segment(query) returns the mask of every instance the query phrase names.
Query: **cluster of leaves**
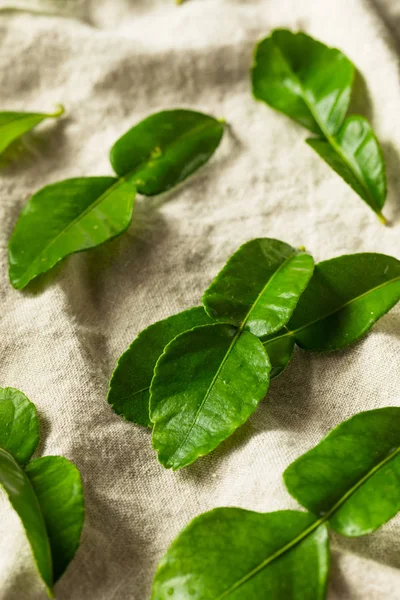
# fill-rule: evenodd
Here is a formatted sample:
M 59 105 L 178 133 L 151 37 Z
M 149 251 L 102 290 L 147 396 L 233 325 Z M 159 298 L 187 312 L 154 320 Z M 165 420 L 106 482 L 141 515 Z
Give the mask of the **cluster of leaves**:
M 111 379 L 108 400 L 116 412 L 128 420 L 153 428 L 153 444 L 162 465 L 175 470 L 188 465 L 214 449 L 250 417 L 266 394 L 270 379 L 280 374 L 289 361 L 296 344 L 305 350 L 321 352 L 344 348 L 364 335 L 377 320 L 400 300 L 400 262 L 394 258 L 380 254 L 367 253 L 346 255 L 319 263 L 315 266 L 310 255 L 278 240 L 263 238 L 250 241 L 237 250 L 203 295 L 203 307 L 193 308 L 151 325 L 140 334 L 119 360 Z
M 400 408 L 383 408 L 357 414 L 334 429 L 314 448 L 299 458 L 286 469 L 283 477 L 288 491 L 308 512 L 285 510 L 272 513 L 258 513 L 236 508 L 217 508 L 194 519 L 180 534 L 170 547 L 158 566 L 153 585 L 152 600 L 171 600 L 185 598 L 196 600 L 220 600 L 229 598 L 236 600 L 282 600 L 321 600 L 326 597 L 330 559 L 328 526 L 338 534 L 349 537 L 358 537 L 371 533 L 396 515 L 400 508 Z
M 130 225 L 136 192 L 149 196 L 165 192 L 182 181 L 206 162 L 215 151 L 221 140 L 224 128 L 223 123 L 209 116 L 197 112 L 178 109 L 154 114 L 137 124 L 118 140 L 111 150 L 110 157 L 111 164 L 118 177 L 90 177 L 69 179 L 45 187 L 32 196 L 22 211 L 9 242 L 9 273 L 11 284 L 18 289 L 24 288 L 30 281 L 48 270 L 68 255 L 95 247 L 123 233 Z
M 63 115 L 65 110 L 63 106 L 59 105 L 58 110 L 53 113 L 42 113 L 14 112 L 6 111 L 0 112 L 0 154 L 4 152 L 14 141 L 30 131 L 44 120 L 52 118 L 57 118 Z
M 49 597 L 53 596 L 53 586 L 63 574 L 78 548 L 84 520 L 84 501 L 80 474 L 76 466 L 64 457 L 56 456 L 48 456 L 31 460 L 32 455 L 36 449 L 39 441 L 39 426 L 35 407 L 24 394 L 14 388 L 0 388 L 0 485 L 5 491 L 12 506 L 20 518 L 30 544 L 38 571 L 46 586 Z
M 256 46 L 252 78 L 254 96 L 279 111 L 284 113 L 318 136 L 306 140 L 307 144 L 317 152 L 335 172 L 339 174 L 371 208 L 382 222 L 387 223 L 381 211 L 385 203 L 387 188 L 384 158 L 378 141 L 366 117 L 353 115 L 346 118 L 350 100 L 354 76 L 354 66 L 344 54 L 336 49 L 328 47 L 303 33 L 293 33 L 287 30 L 276 30 Z

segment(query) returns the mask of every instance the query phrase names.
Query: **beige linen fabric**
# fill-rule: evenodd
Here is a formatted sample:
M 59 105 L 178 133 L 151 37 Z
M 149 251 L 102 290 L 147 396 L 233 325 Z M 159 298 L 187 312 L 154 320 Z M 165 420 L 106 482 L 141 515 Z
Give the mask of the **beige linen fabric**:
M 118 357 L 145 326 L 200 302 L 202 292 L 238 245 L 260 235 L 304 246 L 319 260 L 358 251 L 376 251 L 400 257 L 400 203 L 399 199 L 400 89 L 399 80 L 400 10 L 398 0 L 245 0 L 189 0 L 179 8 L 170 0 L 110 0 L 52 1 L 15 0 L 14 5 L 54 11 L 59 17 L 6 11 L 0 13 L 0 75 L 1 109 L 51 110 L 56 102 L 64 102 L 68 112 L 64 119 L 43 125 L 31 142 L 30 156 L 1 171 L 0 300 L 0 385 L 21 388 L 38 407 L 42 433 L 39 455 L 63 454 L 79 466 L 84 480 L 87 514 L 81 547 L 56 589 L 59 600 L 143 600 L 148 597 L 156 564 L 179 530 L 193 517 L 216 506 L 238 506 L 263 512 L 298 506 L 285 490 L 280 476 L 287 465 L 320 440 L 329 429 L 359 411 L 400 404 L 400 306 L 381 320 L 367 337 L 343 353 L 318 356 L 297 351 L 287 371 L 272 383 L 268 396 L 248 423 L 211 455 L 175 474 L 158 465 L 149 432 L 116 416 L 106 402 L 108 382 Z M 71 257 L 59 268 L 21 293 L 11 288 L 7 275 L 7 242 L 19 213 L 30 194 L 46 184 L 69 177 L 111 174 L 107 153 L 115 140 L 131 126 L 155 110 L 184 106 L 224 117 L 229 124 L 222 144 L 210 163 L 176 190 L 155 199 L 138 198 L 131 227 L 126 235 L 96 250 Z M 355 109 L 370 118 L 386 153 L 390 190 L 385 212 L 393 225 L 385 229 L 361 200 L 303 143 L 308 132 L 251 97 L 249 75 L 254 43 L 278 26 L 300 29 L 346 52 L 360 70 L 353 102 Z M 332 537 L 333 555 L 329 600 L 400 600 L 400 518 L 396 518 L 373 535 L 356 540 Z M 19 520 L 1 495 L 0 512 L 0 600 L 45 600 Z

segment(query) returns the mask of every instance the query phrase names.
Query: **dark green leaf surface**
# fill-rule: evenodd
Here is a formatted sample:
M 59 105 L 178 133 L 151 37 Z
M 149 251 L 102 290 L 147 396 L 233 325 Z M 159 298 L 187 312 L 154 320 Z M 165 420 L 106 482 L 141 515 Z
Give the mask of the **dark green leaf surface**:
M 213 324 L 195 328 L 176 337 L 165 349 L 157 364 L 151 386 L 150 415 L 153 424 L 153 445 L 158 454 L 159 460 L 165 467 L 177 469 L 190 464 L 198 458 L 210 452 L 249 418 L 265 395 L 269 384 L 270 362 L 262 344 L 252 333 L 239 331 L 228 324 Z
M 37 125 L 46 119 L 51 118 L 56 118 L 60 116 L 64 113 L 64 108 L 60 106 L 59 110 L 52 114 L 20 112 L 0 112 L 0 153 L 4 151 L 13 141 L 31 130 Z
M 200 600 L 308 600 L 325 599 L 329 566 L 329 552 L 327 523 L 337 532 L 346 536 L 361 536 L 376 530 L 400 511 L 400 407 L 391 407 L 360 413 L 336 427 L 314 448 L 296 460 L 284 473 L 284 481 L 289 491 L 310 513 L 283 511 L 267 514 L 254 513 L 235 508 L 220 508 L 197 517 L 180 533 L 160 562 L 153 584 L 152 600 L 183 600 L 189 598 Z
M 274 108 L 286 114 L 321 137 L 307 140 L 307 142 L 355 191 L 377 214 L 382 222 L 387 223 L 381 212 L 386 198 L 387 188 L 384 159 L 379 143 L 366 119 L 359 116 L 345 117 L 349 104 L 354 73 L 354 66 L 340 51 L 326 46 L 303 33 L 295 33 L 285 30 L 276 30 L 256 47 L 255 60 L 252 72 L 253 92 L 256 98 L 265 102 Z
M 76 466 L 66 459 L 59 456 L 50 456 L 36 459 L 28 464 L 26 471 L 39 503 L 46 527 L 50 543 L 53 562 L 53 578 L 55 582 L 59 579 L 76 553 L 79 543 L 84 520 L 84 503 L 82 485 L 80 474 Z
M 230 323 L 259 336 L 272 334 L 284 326 L 291 316 L 300 296 L 309 282 L 314 266 L 313 258 L 308 254 L 298 251 L 281 241 L 267 238 L 259 238 L 246 243 L 236 251 L 204 294 L 203 303 L 208 314 L 214 319 Z
M 301 348 L 311 351 L 331 351 L 345 348 L 369 331 L 375 322 L 390 310 L 400 299 L 400 262 L 395 258 L 381 254 L 369 253 L 361 253 L 352 255 L 346 255 L 318 263 L 308 286 L 299 301 L 291 319 L 286 327 L 265 341 L 267 351 L 271 344 L 271 339 L 275 339 L 275 344 L 284 345 L 284 339 L 292 337 Z M 273 365 L 275 360 L 271 355 Z
M 349 105 L 354 74 L 354 66 L 339 50 L 328 47 L 303 33 L 293 33 L 287 30 L 275 30 L 270 36 L 258 44 L 255 53 L 255 60 L 252 72 L 253 92 L 256 98 L 265 102 L 277 110 L 284 113 L 317 134 L 323 131 L 332 134 L 336 133 L 342 124 Z
M 23 393 L 13 388 L 0 388 L 0 447 L 10 453 L 19 464 L 23 465 L 30 459 L 38 444 L 39 440 L 39 428 L 36 410 L 35 406 L 28 399 Z
M 330 526 L 339 533 L 346 536 L 360 536 L 372 532 L 389 520 L 400 510 L 400 408 L 393 407 L 374 410 L 358 414 L 341 424 L 329 433 L 318 445 L 295 461 L 284 473 L 284 480 L 290 494 L 309 510 L 329 520 Z
M 219 144 L 223 134 L 224 127 L 222 123 L 207 115 L 192 111 L 180 109 L 160 112 L 150 116 L 132 128 L 116 142 L 111 151 L 110 156 L 111 163 L 115 171 L 120 177 L 125 176 L 133 182 L 140 193 L 147 195 L 154 195 L 166 191 L 185 179 L 192 173 L 209 160 Z
M 32 549 L 33 554 L 38 570 L 50 593 L 53 585 L 52 566 L 52 560 L 50 546 L 45 524 L 38 501 L 31 484 L 27 476 L 24 471 L 10 454 L 0 447 L 0 484 L 4 489 L 9 499 L 11 504 L 20 518 Z
M 328 351 L 343 348 L 358 339 L 368 331 L 376 321 L 389 311 L 400 299 L 400 262 L 392 257 L 381 254 L 369 253 L 361 253 L 352 255 L 346 255 L 319 263 L 307 288 L 302 296 L 288 325 L 288 329 L 292 332 L 298 345 L 303 348 L 314 351 Z
M 152 600 L 238 600 L 321 600 L 325 597 L 329 564 L 329 541 L 326 527 L 321 525 L 295 546 L 292 541 L 315 522 L 315 516 L 295 511 L 283 511 L 267 514 L 252 512 L 236 508 L 220 508 L 204 514 L 192 521 L 173 543 L 160 563 L 153 583 Z M 290 551 L 284 550 L 289 545 Z
M 110 177 L 92 177 L 71 179 L 47 186 L 32 196 L 22 211 L 9 242 L 9 274 L 12 285 L 19 289 L 25 287 L 29 282 L 40 274 L 47 271 L 62 259 L 73 253 L 94 247 L 123 232 L 130 224 L 135 196 L 135 189 L 132 183 Z
M 288 364 L 292 357 L 295 344 L 294 338 L 283 331 L 263 339 L 263 344 L 269 357 L 271 364 L 271 378 L 274 378 L 281 374 Z
M 329 165 L 332 169 L 342 177 L 354 190 L 376 213 L 383 223 L 387 222 L 380 212 L 384 205 L 387 193 L 386 171 L 383 155 L 379 143 L 368 122 L 364 117 L 353 116 L 346 119 L 343 125 L 337 134 L 331 138 L 329 142 L 321 138 L 311 138 L 306 141 Z
M 124 354 L 120 357 L 110 382 L 110 387 L 108 395 L 108 401 L 112 406 L 115 412 L 140 425 L 152 427 L 149 412 L 150 386 L 155 366 L 165 347 L 174 338 L 181 333 L 197 326 L 208 324 L 212 322 L 202 307 L 195 307 L 153 324 L 141 332 Z

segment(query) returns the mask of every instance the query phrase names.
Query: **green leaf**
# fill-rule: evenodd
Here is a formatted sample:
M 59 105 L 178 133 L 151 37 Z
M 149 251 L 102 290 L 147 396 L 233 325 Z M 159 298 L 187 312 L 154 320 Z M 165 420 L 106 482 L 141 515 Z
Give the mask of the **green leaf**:
M 111 380 L 107 399 L 116 413 L 122 415 L 126 419 L 145 426 L 152 427 L 149 414 L 150 386 L 153 376 L 154 368 L 166 345 L 181 333 L 192 328 L 212 322 L 202 307 L 196 307 L 177 314 L 151 325 L 142 331 L 126 351 L 119 359 Z
M 325 132 L 332 134 L 336 133 L 342 124 L 349 105 L 354 75 L 354 66 L 339 50 L 328 47 L 302 32 L 296 33 L 286 30 L 276 30 L 256 46 L 254 63 L 252 71 L 253 92 L 256 98 L 265 102 L 277 110 L 284 113 L 315 133 Z
M 52 595 L 53 578 L 52 573 L 52 560 L 50 546 L 45 524 L 37 498 L 30 482 L 24 471 L 10 454 L 4 449 L 0 448 L 0 484 L 4 489 L 14 509 L 20 518 L 30 544 L 37 567 L 40 574 L 47 587 L 49 595 Z
M 153 424 L 153 445 L 158 454 L 159 461 L 167 468 L 177 469 L 190 464 L 200 457 L 209 453 L 249 418 L 265 395 L 269 384 L 270 362 L 262 344 L 253 334 L 236 329 L 230 325 L 218 323 L 195 328 L 181 334 L 168 344 L 157 363 L 151 386 L 150 415 Z
M 58 456 L 50 456 L 36 459 L 28 464 L 26 472 L 36 494 L 45 523 L 50 543 L 53 563 L 53 577 L 55 582 L 59 579 L 74 556 L 78 548 L 84 521 L 84 503 L 82 485 L 80 474 L 76 466 L 65 458 Z
M 12 285 L 18 289 L 24 288 L 32 279 L 47 271 L 61 260 L 70 254 L 92 248 L 120 234 L 127 229 L 131 221 L 135 192 L 134 186 L 123 179 L 118 180 L 110 176 L 71 179 L 47 186 L 32 196 L 22 211 L 9 242 L 9 274 Z
M 387 187 L 385 165 L 383 155 L 378 141 L 369 123 L 363 116 L 353 116 L 346 119 L 340 130 L 329 142 L 320 138 L 313 138 L 305 140 L 329 165 L 334 171 L 340 175 L 377 214 L 385 225 L 386 221 L 381 212 L 384 205 L 387 193 Z
M 219 508 L 194 519 L 173 543 L 160 563 L 153 582 L 152 600 L 220 600 L 224 599 L 239 600 L 321 600 L 325 598 L 329 565 L 329 542 L 326 526 L 321 525 L 297 545 L 292 543 L 297 537 L 315 522 L 315 516 L 295 511 L 283 511 L 267 514 L 252 512 L 236 508 Z
M 152 600 L 179 600 L 189 598 L 196 600 L 282 600 L 323 600 L 326 596 L 329 562 L 328 523 L 337 532 L 346 536 L 360 536 L 374 531 L 400 512 L 400 407 L 391 407 L 360 413 L 336 427 L 314 448 L 299 458 L 287 468 L 284 474 L 284 480 L 290 494 L 313 513 L 283 511 L 267 514 L 254 513 L 235 508 L 220 508 L 197 517 L 180 533 L 160 562 L 153 583 Z
M 23 393 L 13 388 L 0 388 L 0 447 L 9 452 L 20 465 L 24 465 L 30 459 L 38 444 L 39 440 L 39 426 L 35 407 Z
M 367 333 L 377 320 L 389 311 L 400 299 L 400 261 L 392 257 L 381 254 L 369 253 L 361 253 L 352 255 L 346 255 L 318 263 L 308 286 L 300 299 L 288 325 L 274 335 L 263 339 L 266 350 L 280 348 L 284 349 L 280 354 L 270 353 L 272 365 L 276 362 L 281 371 L 284 366 L 285 358 L 285 345 L 287 342 L 287 351 L 286 358 L 290 359 L 290 343 L 285 341 L 290 337 L 302 348 L 309 351 L 332 351 L 345 348 Z
M 150 116 L 132 128 L 116 142 L 111 150 L 110 157 L 111 163 L 115 171 L 120 177 L 124 176 L 134 183 L 139 193 L 150 196 L 166 191 L 185 179 L 192 173 L 209 160 L 219 144 L 223 134 L 224 127 L 223 123 L 207 115 L 192 111 L 179 109 L 160 112 Z
M 292 336 L 286 335 L 286 330 L 281 330 L 281 331 L 266 338 L 263 338 L 263 344 L 269 357 L 271 364 L 271 378 L 274 378 L 281 374 L 291 360 L 295 344 L 295 340 Z
M 290 321 L 288 327 L 300 347 L 314 351 L 329 351 L 344 348 L 364 335 L 376 321 L 389 311 L 400 299 L 400 261 L 392 257 L 381 254 L 369 253 L 361 253 L 352 255 L 346 255 L 319 263 L 316 267 L 309 285 L 302 296 Z
M 374 211 L 382 222 L 387 223 L 381 212 L 386 198 L 387 190 L 385 163 L 379 143 L 366 119 L 359 116 L 345 117 L 349 104 L 354 75 L 354 68 L 351 62 L 337 49 L 330 48 L 303 33 L 295 33 L 285 30 L 276 30 L 256 47 L 252 78 L 254 96 L 287 115 L 320 136 L 306 141 L 354 190 Z
M 236 251 L 204 294 L 203 303 L 210 317 L 235 325 L 258 336 L 264 336 L 274 333 L 285 325 L 291 316 L 300 296 L 309 282 L 314 266 L 313 258 L 308 254 L 298 251 L 281 241 L 265 238 L 251 240 L 243 245 Z
M 336 427 L 314 448 L 295 461 L 284 473 L 284 480 L 290 494 L 311 511 L 324 517 L 335 531 L 346 536 L 360 536 L 372 532 L 389 520 L 400 510 L 400 408 L 394 407 L 374 410 L 358 414 Z
M 40 123 L 46 119 L 60 117 L 64 112 L 64 108 L 61 104 L 55 113 L 50 114 L 42 113 L 14 112 L 0 112 L 0 153 L 2 152 L 15 140 L 31 130 Z

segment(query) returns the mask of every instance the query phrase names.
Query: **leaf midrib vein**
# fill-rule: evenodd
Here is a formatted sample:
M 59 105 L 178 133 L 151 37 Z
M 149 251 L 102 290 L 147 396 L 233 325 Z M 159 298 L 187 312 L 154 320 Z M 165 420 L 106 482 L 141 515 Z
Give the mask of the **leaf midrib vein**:
M 382 460 L 365 475 L 337 501 L 331 509 L 322 517 L 318 519 L 310 526 L 289 542 L 266 559 L 245 576 L 217 597 L 216 600 L 220 600 L 227 597 L 231 593 L 240 587 L 255 576 L 272 562 L 297 545 L 320 526 L 328 521 L 339 508 L 368 480 L 378 471 L 397 456 L 400 452 L 400 447 L 398 447 L 385 458 Z
M 181 448 L 183 447 L 196 424 L 199 416 L 219 375 L 235 344 L 242 332 L 251 313 L 257 305 L 264 293 L 275 277 L 286 264 L 297 254 L 293 252 L 290 256 L 285 259 L 268 280 L 260 292 L 238 328 L 236 333 L 224 357 L 219 366 L 217 371 L 212 380 L 196 413 L 192 423 L 184 439 L 175 450 L 169 461 L 172 461 Z
M 287 333 L 275 337 L 271 339 L 264 342 L 263 345 L 266 346 L 270 343 L 277 341 L 279 339 L 291 336 L 295 336 L 299 332 L 313 325 L 318 322 L 328 318 L 346 307 L 368 295 L 386 286 L 391 284 L 396 281 L 400 280 L 400 276 L 398 276 L 377 286 L 368 290 L 362 294 L 353 298 L 334 310 L 314 320 L 309 322 L 302 326 L 296 329 L 291 331 L 287 329 Z
M 30 271 L 44 253 L 48 251 L 58 240 L 58 239 L 64 235 L 77 223 L 93 210 L 121 185 L 126 182 L 126 177 L 121 177 L 112 185 L 107 189 L 91 204 L 52 239 L 36 256 L 23 273 L 19 276 L 19 280 L 23 279 Z M 135 190 L 134 185 L 132 184 L 134 192 Z
M 145 160 L 140 163 L 133 169 L 126 174 L 126 177 L 130 179 L 135 175 L 137 176 L 144 169 L 149 166 L 151 162 L 155 163 L 163 159 L 166 153 L 177 145 L 186 138 L 189 138 L 203 130 L 214 127 L 218 124 L 222 124 L 214 119 L 211 123 L 207 121 L 200 124 L 196 126 L 189 130 L 187 130 L 182 133 L 171 142 L 167 145 L 167 150 L 162 151 L 161 155 L 152 157 L 150 152 L 149 157 Z M 136 181 L 134 178 L 133 181 L 136 185 Z M 210 119 L 213 117 L 209 117 Z
M 19 278 L 20 279 L 24 278 L 31 269 L 33 264 L 37 262 L 40 258 L 56 241 L 73 227 L 77 223 L 101 203 L 111 193 L 123 183 L 129 181 L 136 174 L 152 161 L 156 161 L 162 158 L 161 156 L 153 159 L 149 156 L 148 160 L 141 163 L 134 169 L 126 173 L 124 176 L 118 177 L 117 181 L 109 188 L 94 202 L 70 223 L 37 254 L 34 260 L 29 265 Z M 173 147 L 185 137 L 192 135 L 212 125 L 214 126 L 218 121 L 211 123 L 206 122 L 190 130 L 190 132 L 185 132 L 171 143 L 168 148 Z M 44 115 L 43 118 L 55 116 L 55 114 Z M 132 185 L 136 185 L 135 179 L 133 180 Z
M 185 444 L 197 422 L 198 418 L 219 375 L 233 347 L 241 333 L 240 327 L 236 332 L 230 344 L 228 349 L 223 358 L 213 378 L 204 395 L 203 399 L 198 408 L 196 412 L 195 416 L 189 429 L 187 433 L 182 442 L 178 446 L 174 452 L 168 460 L 170 465 L 176 455 L 179 451 Z
M 7 455 L 14 461 L 18 468 L 24 475 L 25 479 L 28 483 L 37 501 L 37 508 L 42 518 L 44 529 L 45 530 L 48 543 L 49 553 L 49 559 L 51 568 L 52 586 L 54 585 L 53 576 L 54 578 L 54 567 L 50 539 L 44 515 L 38 497 L 30 479 L 23 466 L 19 464 L 12 454 L 0 446 L 0 452 L 3 452 Z M 31 551 L 40 576 L 45 583 L 46 589 L 50 598 L 54 598 L 54 595 L 52 587 L 48 587 L 47 582 L 43 578 L 42 574 L 39 569 L 39 565 L 37 561 L 37 558 L 33 551 L 32 546 Z M 15 509 L 10 497 L 4 486 L 0 482 L 0 486 L 4 489 L 12 507 L 18 515 L 24 530 L 28 536 L 28 533 L 24 523 L 17 510 Z M 31 547 L 30 541 L 28 537 L 29 544 Z

